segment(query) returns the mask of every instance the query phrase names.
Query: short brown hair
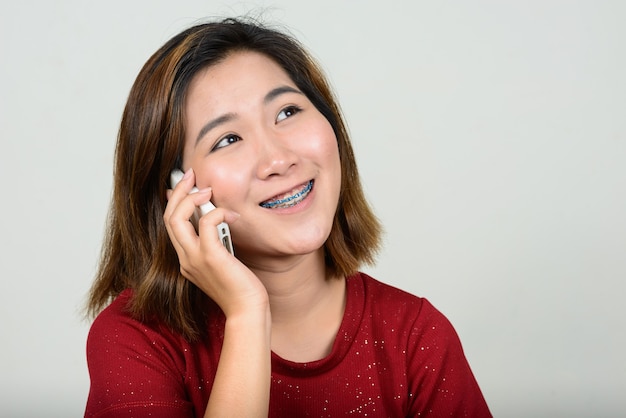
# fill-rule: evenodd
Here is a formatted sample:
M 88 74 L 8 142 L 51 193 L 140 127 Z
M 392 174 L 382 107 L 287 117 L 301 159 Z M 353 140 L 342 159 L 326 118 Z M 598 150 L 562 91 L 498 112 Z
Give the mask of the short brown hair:
M 207 302 L 207 296 L 181 275 L 178 258 L 167 234 L 163 219 L 169 175 L 172 169 L 180 166 L 185 135 L 184 118 L 184 104 L 189 84 L 198 71 L 218 63 L 234 52 L 247 50 L 262 53 L 279 64 L 332 126 L 338 141 L 342 174 L 340 197 L 331 232 L 324 246 L 326 264 L 329 275 L 346 276 L 354 273 L 362 263 L 372 264 L 380 245 L 381 226 L 365 199 L 348 133 L 335 98 L 319 66 L 296 40 L 283 33 L 250 21 L 227 19 L 222 21 L 197 25 L 186 30 L 171 39 L 150 58 L 140 72 L 130 92 L 121 122 L 115 154 L 114 187 L 105 240 L 98 272 L 90 293 L 88 307 L 90 314 L 95 315 L 124 289 L 131 288 L 135 291 L 130 310 L 138 318 L 144 320 L 150 318 L 161 320 L 190 340 L 202 335 Z

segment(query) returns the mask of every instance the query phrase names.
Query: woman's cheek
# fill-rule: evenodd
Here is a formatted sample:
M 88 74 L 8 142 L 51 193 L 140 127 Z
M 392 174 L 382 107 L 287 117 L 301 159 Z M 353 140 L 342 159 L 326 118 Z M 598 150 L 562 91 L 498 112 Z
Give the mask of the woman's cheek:
M 243 203 L 245 194 L 249 187 L 246 183 L 243 166 L 238 167 L 234 165 L 232 166 L 224 166 L 214 167 L 211 171 L 207 185 L 213 188 L 214 203 L 218 206 L 223 206 L 238 211 L 238 207 Z

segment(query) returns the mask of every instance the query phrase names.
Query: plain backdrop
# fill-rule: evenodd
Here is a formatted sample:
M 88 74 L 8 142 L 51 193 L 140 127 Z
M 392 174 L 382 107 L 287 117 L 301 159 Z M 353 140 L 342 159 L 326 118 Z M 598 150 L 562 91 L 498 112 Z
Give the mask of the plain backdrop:
M 0 415 L 4 417 L 81 417 L 89 387 L 84 348 L 89 325 L 80 312 L 96 268 L 111 190 L 113 150 L 122 109 L 132 82 L 148 57 L 172 35 L 203 19 L 249 13 L 288 30 L 312 50 L 330 77 L 348 121 L 368 198 L 386 227 L 385 248 L 376 266 L 364 269 L 379 279 L 430 299 L 456 326 L 468 358 L 495 417 L 612 417 L 626 414 L 626 317 L 623 300 L 626 288 L 626 4 L 621 1 L 486 1 L 341 1 L 337 0 L 240 2 L 216 1 L 41 1 L 3 2 L 0 6 L 0 171 L 2 177 L 0 291 Z

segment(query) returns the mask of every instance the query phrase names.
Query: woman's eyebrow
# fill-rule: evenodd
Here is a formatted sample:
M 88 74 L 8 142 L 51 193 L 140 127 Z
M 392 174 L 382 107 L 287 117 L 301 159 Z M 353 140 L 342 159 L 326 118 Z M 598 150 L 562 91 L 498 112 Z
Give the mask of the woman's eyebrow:
M 269 92 L 268 92 L 263 100 L 264 104 L 267 104 L 279 96 L 283 94 L 290 93 L 294 93 L 298 94 L 303 95 L 303 93 L 297 89 L 293 87 L 284 85 L 286 86 L 281 86 L 273 89 Z
M 204 135 L 213 129 L 220 125 L 228 122 L 234 119 L 237 116 L 233 113 L 227 113 L 216 118 L 210 121 L 203 126 L 198 135 L 196 139 L 196 145 L 201 140 Z

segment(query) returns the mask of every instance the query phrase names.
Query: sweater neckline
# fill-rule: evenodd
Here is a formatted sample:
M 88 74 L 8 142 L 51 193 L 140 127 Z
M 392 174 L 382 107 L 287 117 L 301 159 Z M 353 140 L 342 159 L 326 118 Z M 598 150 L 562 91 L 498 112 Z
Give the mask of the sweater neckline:
M 363 279 L 360 272 L 346 278 L 346 303 L 343 318 L 341 324 L 337 333 L 330 353 L 325 357 L 319 360 L 301 363 L 288 360 L 281 357 L 272 351 L 272 367 L 273 373 L 298 377 L 312 376 L 324 373 L 333 368 L 342 361 L 347 354 L 359 330 L 364 311 L 365 299 Z

